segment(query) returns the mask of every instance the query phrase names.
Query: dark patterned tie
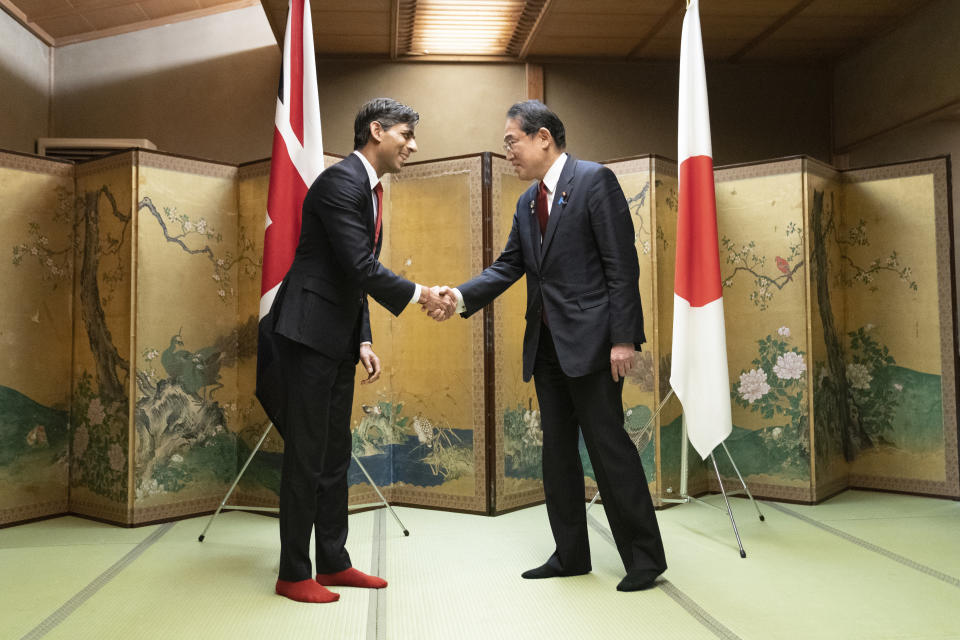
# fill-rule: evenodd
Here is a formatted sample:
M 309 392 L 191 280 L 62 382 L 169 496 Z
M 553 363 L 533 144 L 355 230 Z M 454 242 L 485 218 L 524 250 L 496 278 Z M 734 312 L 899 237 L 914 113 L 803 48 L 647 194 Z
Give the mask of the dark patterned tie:
M 377 205 L 377 209 L 375 226 L 374 249 L 375 251 L 380 236 L 382 221 L 383 192 L 382 183 L 378 182 L 374 188 L 374 192 L 376 196 Z
M 542 239 L 546 229 L 548 220 L 548 211 L 547 188 L 544 182 L 540 180 L 537 194 L 536 203 L 536 210 Z
M 542 240 L 547 226 L 548 218 L 548 212 L 547 189 L 544 182 L 540 181 L 537 194 L 536 203 L 536 209 Z M 541 316 L 543 323 L 549 327 L 549 322 L 546 314 L 545 305 L 541 307 Z M 542 292 L 541 295 L 541 302 L 543 305 L 542 298 Z

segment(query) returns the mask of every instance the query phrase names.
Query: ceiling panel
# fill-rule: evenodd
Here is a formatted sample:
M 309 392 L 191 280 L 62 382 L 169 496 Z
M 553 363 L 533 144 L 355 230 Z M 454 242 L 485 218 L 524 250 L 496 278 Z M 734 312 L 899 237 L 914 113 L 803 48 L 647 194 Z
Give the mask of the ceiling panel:
M 37 25 L 52 37 L 57 38 L 62 38 L 72 36 L 81 33 L 92 31 L 93 27 L 83 16 L 75 14 L 71 14 L 49 18 L 43 18 L 36 21 Z
M 131 4 L 88 11 L 82 14 L 95 30 L 102 30 L 109 29 L 146 20 L 148 17 L 138 4 Z
M 44 17 L 74 12 L 73 6 L 66 0 L 18 0 L 19 10 L 34 20 Z
M 437 4 L 443 0 L 311 0 L 316 50 L 320 55 L 366 55 L 420 60 L 428 42 L 440 43 L 448 55 L 464 56 L 467 51 L 455 51 L 459 45 L 474 44 L 487 30 L 491 34 L 484 53 L 505 60 L 545 61 L 551 58 L 677 59 L 685 0 L 451 0 L 445 8 Z M 923 8 L 930 0 L 700 0 L 705 53 L 710 59 L 798 61 L 835 58 L 890 30 Z M 53 46 L 248 6 L 251 0 L 0 0 L 0 5 Z M 278 42 L 282 43 L 289 0 L 260 0 Z M 435 28 L 459 13 L 492 8 L 499 13 L 467 16 L 462 27 L 454 27 L 438 37 Z M 504 22 L 507 27 L 494 34 L 493 25 Z M 432 35 L 418 31 L 423 29 L 433 29 Z
M 196 0 L 140 0 L 138 3 L 148 18 L 155 19 L 187 12 L 191 11 L 195 11 L 201 8 Z
M 598 37 L 631 38 L 635 39 L 655 25 L 660 15 L 619 14 L 569 13 L 559 13 L 555 14 L 551 13 L 544 20 L 535 42 L 543 38 L 562 38 L 582 36 L 588 34 Z
M 625 58 L 636 44 L 636 38 L 575 37 L 569 38 L 538 38 L 530 52 L 530 56 L 573 57 L 602 57 Z

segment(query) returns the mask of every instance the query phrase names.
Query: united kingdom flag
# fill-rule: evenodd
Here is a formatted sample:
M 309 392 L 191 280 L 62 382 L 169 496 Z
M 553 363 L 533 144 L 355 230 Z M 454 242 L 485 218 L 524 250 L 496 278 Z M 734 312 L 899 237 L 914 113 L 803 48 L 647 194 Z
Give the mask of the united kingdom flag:
M 270 311 L 278 289 L 292 263 L 300 235 L 302 204 L 309 187 L 323 170 L 323 153 L 311 14 L 309 0 L 290 0 L 284 41 L 282 69 L 278 92 L 266 217 L 260 304 L 256 393 L 269 418 L 279 430 L 280 386 L 277 355 L 272 338 Z

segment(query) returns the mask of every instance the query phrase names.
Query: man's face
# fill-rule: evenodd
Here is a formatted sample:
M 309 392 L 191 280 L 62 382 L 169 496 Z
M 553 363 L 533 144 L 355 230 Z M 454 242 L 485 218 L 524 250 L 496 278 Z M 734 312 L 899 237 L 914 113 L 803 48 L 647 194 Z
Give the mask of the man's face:
M 381 127 L 378 121 L 371 126 L 374 126 L 374 136 L 379 132 L 378 139 L 380 143 L 377 148 L 377 155 L 380 166 L 385 173 L 396 173 L 400 171 L 411 154 L 417 151 L 414 127 L 408 123 L 398 123 L 388 129 Z
M 507 160 L 510 161 L 518 177 L 522 180 L 542 179 L 546 169 L 543 167 L 546 156 L 546 150 L 551 143 L 550 139 L 543 136 L 544 129 L 532 134 L 527 134 L 521 128 L 520 123 L 517 119 L 507 118 L 503 140 Z

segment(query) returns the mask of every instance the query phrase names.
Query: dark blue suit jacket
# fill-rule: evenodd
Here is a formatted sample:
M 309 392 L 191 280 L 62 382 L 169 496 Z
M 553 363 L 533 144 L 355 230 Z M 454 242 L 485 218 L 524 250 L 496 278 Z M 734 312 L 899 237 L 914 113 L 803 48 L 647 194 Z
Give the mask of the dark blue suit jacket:
M 360 341 L 372 341 L 367 294 L 395 315 L 400 315 L 413 296 L 416 284 L 396 274 L 378 261 L 383 238 L 374 246 L 375 227 L 372 196 L 367 173 L 360 159 L 352 154 L 340 162 L 324 170 L 307 192 L 303 206 L 301 235 L 293 263 L 276 296 L 271 312 L 275 332 L 333 358 L 358 360 Z
M 519 198 L 510 234 L 503 252 L 493 264 L 473 279 L 459 286 L 465 307 L 465 318 L 489 303 L 525 274 L 527 285 L 526 326 L 523 351 L 523 379 L 528 382 L 532 376 L 540 333 L 542 309 L 546 314 L 562 370 L 569 377 L 579 377 L 610 367 L 610 349 L 616 343 L 633 343 L 638 350 L 645 340 L 642 309 L 638 285 L 639 271 L 633 224 L 625 197 L 613 172 L 604 166 L 568 156 L 557 185 L 548 224 L 542 242 L 535 210 L 536 182 Z

